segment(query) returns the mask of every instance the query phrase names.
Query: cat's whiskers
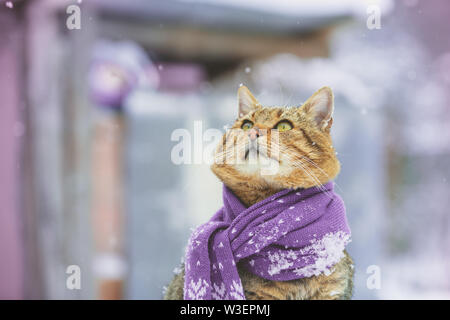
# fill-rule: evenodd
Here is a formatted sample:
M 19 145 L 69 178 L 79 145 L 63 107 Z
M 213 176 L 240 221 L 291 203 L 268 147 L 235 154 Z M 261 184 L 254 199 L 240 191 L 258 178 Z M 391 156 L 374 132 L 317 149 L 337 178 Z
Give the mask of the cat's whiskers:
M 311 159 L 303 155 L 302 158 L 303 159 L 305 159 L 309 163 L 318 169 L 318 170 L 329 178 L 329 175 L 321 168 Z M 335 186 L 339 188 L 341 192 L 343 192 L 342 188 L 335 182 Z
M 218 153 L 215 157 L 216 160 L 221 160 L 225 163 L 223 164 L 233 164 L 234 162 L 234 160 L 238 160 L 239 154 L 242 153 L 243 150 L 233 150 L 225 153 L 219 154 Z
M 313 160 L 308 157 L 302 154 L 298 160 L 305 160 L 310 164 L 312 165 L 317 169 L 324 175 L 328 178 L 330 178 L 328 174 L 319 166 Z M 292 153 L 289 149 L 285 148 L 283 151 L 292 156 L 297 156 L 296 154 Z
M 311 170 L 307 168 L 305 163 L 300 159 L 294 158 L 298 156 L 291 151 L 285 147 L 282 147 L 285 156 L 287 157 L 289 164 L 295 167 L 300 168 L 310 177 L 313 182 L 317 183 L 316 188 L 325 193 L 329 196 L 329 192 L 328 191 L 323 185 L 317 177 Z
M 301 158 L 302 160 L 306 160 L 308 163 L 312 165 L 317 169 L 323 174 L 329 178 L 329 175 L 312 160 L 306 156 L 302 155 Z
M 215 160 L 224 160 L 225 165 L 229 159 L 230 161 L 230 157 L 238 157 L 238 155 L 244 152 L 245 152 L 245 144 L 241 144 L 239 145 L 232 145 L 224 150 L 217 152 L 216 151 L 215 157 L 214 155 Z
M 293 96 L 293 93 L 291 93 L 288 99 L 287 103 L 284 104 L 284 107 L 287 108 L 288 107 Z
M 303 165 L 305 164 L 300 161 L 294 161 L 294 166 L 302 169 L 317 185 L 313 186 L 322 192 L 329 197 L 332 198 L 331 194 L 328 191 L 318 179 L 315 175 L 314 173 L 313 173 L 306 167 Z
M 328 179 L 329 175 L 311 159 L 304 155 L 300 155 L 296 154 L 291 150 L 285 146 L 278 143 L 266 143 L 259 141 L 258 144 L 258 148 L 259 154 L 276 160 L 280 162 L 281 160 L 280 154 L 282 153 L 287 163 L 294 168 L 299 168 L 316 184 L 314 187 L 331 197 L 329 193 L 317 176 L 307 165 L 309 164 L 315 168 Z M 239 155 L 244 155 L 248 150 L 248 144 L 246 139 L 240 139 L 239 136 L 235 142 L 223 146 L 224 150 L 216 153 L 215 157 L 215 161 L 220 160 L 224 161 L 225 164 L 236 164 L 240 159 Z M 230 135 L 230 139 L 235 138 Z M 234 161 L 230 163 L 229 159 Z
M 291 162 L 299 163 L 304 164 L 305 164 L 302 160 L 301 158 L 298 158 L 298 154 L 293 153 L 292 151 L 285 147 L 281 147 L 281 149 L 280 149 L 283 153 L 283 155 L 287 156 L 288 160 Z M 316 175 L 317 181 L 319 181 Z M 328 176 L 325 172 L 323 173 Z M 321 170 L 322 172 L 324 171 L 322 170 Z

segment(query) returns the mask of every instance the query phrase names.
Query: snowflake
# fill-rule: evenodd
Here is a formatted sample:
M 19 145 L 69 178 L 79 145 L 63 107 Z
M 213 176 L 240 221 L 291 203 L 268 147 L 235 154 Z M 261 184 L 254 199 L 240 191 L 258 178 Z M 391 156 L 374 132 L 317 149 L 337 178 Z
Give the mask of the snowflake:
M 226 288 L 224 283 L 221 283 L 220 286 L 218 284 L 214 283 L 212 289 L 211 295 L 214 300 L 225 300 L 227 299 L 227 295 Z
M 229 292 L 230 297 L 232 297 L 237 300 L 245 300 L 244 292 L 243 289 L 242 285 L 240 281 L 238 282 L 234 280 L 231 286 L 230 287 L 230 294 Z
M 304 209 L 304 213 L 305 212 L 309 214 L 313 213 L 316 209 L 316 208 L 308 204 Z
M 274 276 L 272 275 L 278 274 L 282 271 L 288 269 L 293 266 L 294 262 L 297 258 L 297 254 L 294 251 L 290 250 L 286 252 L 282 251 L 274 252 L 275 253 L 268 252 L 268 257 L 270 261 L 270 266 L 269 264 L 268 271 L 269 275 Z
M 180 267 L 176 267 L 173 269 L 173 273 L 176 275 L 180 274 L 182 272 L 182 268 Z
M 197 282 L 195 282 L 192 279 L 188 286 L 186 291 L 186 295 L 189 299 L 194 300 L 202 300 L 204 299 L 206 294 L 206 290 L 209 286 L 207 282 L 203 279 L 199 278 Z
M 298 268 L 293 271 L 299 276 L 306 277 L 323 274 L 328 275 L 332 273 L 332 266 L 339 262 L 344 255 L 344 251 L 345 247 L 350 240 L 350 235 L 342 231 L 326 234 L 323 238 L 311 240 L 311 244 L 301 250 L 301 254 L 309 254 L 313 253 L 315 257 L 315 260 L 313 264 L 309 264 L 301 268 Z

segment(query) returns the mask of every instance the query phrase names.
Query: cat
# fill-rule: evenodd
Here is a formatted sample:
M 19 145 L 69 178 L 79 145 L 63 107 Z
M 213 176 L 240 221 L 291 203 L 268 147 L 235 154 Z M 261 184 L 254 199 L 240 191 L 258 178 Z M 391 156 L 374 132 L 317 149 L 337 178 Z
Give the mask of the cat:
M 241 86 L 238 91 L 238 101 L 239 109 L 238 118 L 230 129 L 240 129 L 259 141 L 261 150 L 265 149 L 274 152 L 278 152 L 278 169 L 276 174 L 261 175 L 261 164 L 257 162 L 251 164 L 247 162 L 230 163 L 217 161 L 211 167 L 214 174 L 248 207 L 286 188 L 292 189 L 318 187 L 336 177 L 341 169 L 333 147 L 330 132 L 333 120 L 334 100 L 332 90 L 328 87 L 321 88 L 299 107 L 263 107 L 245 86 Z M 325 274 L 287 281 L 272 281 L 261 278 L 237 266 L 244 290 L 245 297 L 249 300 L 274 299 L 286 300 L 351 299 L 353 289 L 353 260 L 345 250 L 343 258 L 334 266 L 331 274 Z M 184 265 L 182 271 L 176 275 L 169 285 L 165 294 L 165 299 L 183 299 Z M 278 145 L 263 144 L 265 139 L 258 139 L 272 129 L 278 130 Z M 222 141 L 222 146 L 230 136 L 225 134 Z M 215 154 L 221 154 L 221 145 L 219 145 Z M 244 158 L 248 158 L 248 149 L 245 149 Z

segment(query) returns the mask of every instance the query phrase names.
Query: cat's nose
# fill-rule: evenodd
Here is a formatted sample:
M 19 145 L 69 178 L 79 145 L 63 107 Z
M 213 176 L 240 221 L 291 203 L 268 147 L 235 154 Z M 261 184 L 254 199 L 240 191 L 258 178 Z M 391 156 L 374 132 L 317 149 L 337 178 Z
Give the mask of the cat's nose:
M 251 141 L 256 140 L 260 135 L 259 130 L 254 128 L 251 128 L 248 133 L 248 137 L 249 137 Z

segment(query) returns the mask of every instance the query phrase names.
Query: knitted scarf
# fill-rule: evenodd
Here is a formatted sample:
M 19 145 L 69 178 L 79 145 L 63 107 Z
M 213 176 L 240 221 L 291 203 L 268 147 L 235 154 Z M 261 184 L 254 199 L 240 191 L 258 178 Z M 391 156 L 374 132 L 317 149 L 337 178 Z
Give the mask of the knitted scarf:
M 244 292 L 237 268 L 238 264 L 257 276 L 274 281 L 287 281 L 322 274 L 330 274 L 334 265 L 344 256 L 343 250 L 350 240 L 350 231 L 345 214 L 345 208 L 341 197 L 334 192 L 334 182 L 329 182 L 321 188 L 297 189 L 298 190 L 286 189 L 247 208 L 240 201 L 228 187 L 223 187 L 223 206 L 209 221 L 195 229 L 191 236 L 186 250 L 185 269 L 184 299 L 189 300 L 224 300 L 245 299 Z

